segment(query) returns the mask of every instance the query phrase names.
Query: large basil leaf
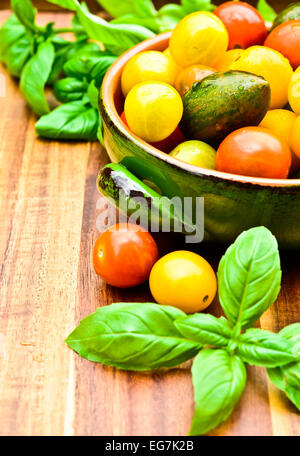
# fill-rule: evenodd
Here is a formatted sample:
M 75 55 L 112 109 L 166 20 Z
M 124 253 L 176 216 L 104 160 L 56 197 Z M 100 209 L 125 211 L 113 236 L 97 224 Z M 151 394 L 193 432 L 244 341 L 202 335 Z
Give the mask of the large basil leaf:
M 48 114 L 41 117 L 36 124 L 36 131 L 39 136 L 51 139 L 82 140 L 87 141 L 94 141 L 97 139 L 97 135 L 99 120 L 99 114 L 98 110 L 90 106 L 88 99 L 86 100 L 74 101 L 60 106 Z
M 249 364 L 267 367 L 275 367 L 291 363 L 295 360 L 295 356 L 293 353 L 293 344 L 281 336 L 262 329 L 249 329 L 239 337 L 238 342 L 237 352 L 243 361 Z
M 203 349 L 197 356 L 194 361 L 192 368 L 192 376 L 194 389 L 195 405 L 195 410 L 191 428 L 189 435 L 200 435 L 205 434 L 227 419 L 232 412 L 244 389 L 246 382 L 246 370 L 244 364 L 237 355 L 230 355 L 227 351 L 220 349 Z
M 151 303 L 119 303 L 100 308 L 93 314 L 85 318 L 66 340 L 68 345 L 83 357 L 92 361 L 99 362 L 122 369 L 143 371 L 165 367 L 173 367 L 195 356 L 200 347 L 197 343 L 185 339 L 175 327 L 174 321 L 185 314 L 179 310 L 169 306 L 161 306 Z
M 8 69 L 12 76 L 20 77 L 22 71 L 26 63 L 31 56 L 32 46 L 31 47 L 32 42 L 27 33 L 14 43 L 12 45 L 8 50 L 6 54 L 6 64 Z
M 27 28 L 34 31 L 38 29 L 34 24 L 35 20 L 36 12 L 37 12 L 30 0 L 11 0 L 11 7 L 21 23 Z
M 77 13 L 80 21 L 89 37 L 102 42 L 106 49 L 113 53 L 115 55 L 119 55 L 138 43 L 151 37 L 155 36 L 153 32 L 144 27 L 136 25 L 120 24 L 112 24 L 97 16 L 92 14 L 80 5 L 76 3 L 77 5 Z
M 39 115 L 42 115 L 50 111 L 44 92 L 45 85 L 50 75 L 55 56 L 55 52 L 53 44 L 49 42 L 44 42 L 39 45 L 37 52 L 26 64 L 22 72 L 20 82 L 20 88 L 23 95 L 35 113 Z
M 275 238 L 267 228 L 263 227 L 257 227 L 243 232 L 229 248 L 221 260 L 218 271 L 219 296 L 222 307 L 227 317 L 232 324 L 238 327 L 249 327 L 259 318 L 276 299 L 280 290 L 281 278 L 280 260 L 277 242 Z
M 21 38 L 25 35 L 26 31 L 25 27 L 19 21 L 15 14 L 12 14 L 2 26 L 0 29 L 0 61 L 7 61 L 6 55 L 10 47 Z
M 297 357 L 297 361 L 283 366 L 267 370 L 270 380 L 280 389 L 281 389 L 300 411 L 300 323 L 296 323 L 288 326 L 279 332 L 279 335 L 293 344 L 293 354 Z
M 88 88 L 88 83 L 84 81 L 69 77 L 67 78 L 61 79 L 55 84 L 54 89 L 54 94 L 57 99 L 63 103 L 67 103 L 71 101 L 81 100 L 86 93 Z
M 182 335 L 187 338 L 203 345 L 214 345 L 223 347 L 227 346 L 229 341 L 232 336 L 232 330 L 229 325 L 227 320 L 222 317 L 221 318 L 217 318 L 209 314 L 195 314 L 193 315 L 189 315 L 176 320 L 175 325 Z

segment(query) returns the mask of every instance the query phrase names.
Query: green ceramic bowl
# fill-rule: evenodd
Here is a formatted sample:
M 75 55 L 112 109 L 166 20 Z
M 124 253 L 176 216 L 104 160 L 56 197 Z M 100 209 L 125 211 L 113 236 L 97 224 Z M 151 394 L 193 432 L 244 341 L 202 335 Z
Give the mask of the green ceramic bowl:
M 254 226 L 264 225 L 273 232 L 282 248 L 300 248 L 300 179 L 283 180 L 246 177 L 196 167 L 179 161 L 151 146 L 131 133 L 120 119 L 124 101 L 121 93 L 120 82 L 123 68 L 131 57 L 142 51 L 149 50 L 165 50 L 168 46 L 170 33 L 165 33 L 141 43 L 122 55 L 112 66 L 107 73 L 103 83 L 100 101 L 100 109 L 103 121 L 103 133 L 105 146 L 113 164 L 107 166 L 101 170 L 97 183 L 99 191 L 117 203 L 120 191 L 128 202 L 132 196 L 144 195 L 149 203 L 158 193 L 169 198 L 178 197 L 192 197 L 195 202 L 197 197 L 204 197 L 204 240 L 225 243 L 231 243 L 241 231 Z

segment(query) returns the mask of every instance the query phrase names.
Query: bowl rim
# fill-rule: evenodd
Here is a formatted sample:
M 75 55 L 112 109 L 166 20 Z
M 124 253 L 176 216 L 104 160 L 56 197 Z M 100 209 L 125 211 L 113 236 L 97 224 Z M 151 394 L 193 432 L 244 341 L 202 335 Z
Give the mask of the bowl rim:
M 198 176 L 204 176 L 218 179 L 222 181 L 235 182 L 242 184 L 252 184 L 267 187 L 283 187 L 300 186 L 300 179 L 279 179 L 252 177 L 223 172 L 199 167 L 191 165 L 174 158 L 162 151 L 149 144 L 131 132 L 121 119 L 115 105 L 114 97 L 124 66 L 132 57 L 138 53 L 155 48 L 166 49 L 172 32 L 165 32 L 142 42 L 133 47 L 121 55 L 112 65 L 107 72 L 104 78 L 101 91 L 101 99 L 107 113 L 118 132 L 127 139 L 141 148 L 147 153 L 177 168 Z

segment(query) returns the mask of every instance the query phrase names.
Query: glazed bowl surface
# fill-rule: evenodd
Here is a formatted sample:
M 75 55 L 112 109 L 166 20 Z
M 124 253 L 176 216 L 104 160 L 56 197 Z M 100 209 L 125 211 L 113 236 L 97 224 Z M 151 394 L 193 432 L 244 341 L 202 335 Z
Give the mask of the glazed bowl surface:
M 117 171 L 102 170 L 102 183 L 109 177 L 119 187 L 126 186 L 127 196 L 136 190 L 136 182 L 145 183 L 168 198 L 179 197 L 204 198 L 204 240 L 229 244 L 240 232 L 251 227 L 263 225 L 269 228 L 276 237 L 281 248 L 300 248 L 300 179 L 267 179 L 242 176 L 205 169 L 184 163 L 153 147 L 133 134 L 120 119 L 124 101 L 121 90 L 121 77 L 124 66 L 137 53 L 147 50 L 157 50 L 162 51 L 168 47 L 170 32 L 156 36 L 139 44 L 122 55 L 109 69 L 103 82 L 100 99 L 100 111 L 103 122 L 103 136 L 106 149 L 112 162 L 119 164 L 134 175 L 131 189 L 131 178 L 124 181 Z M 107 191 L 98 182 L 98 189 L 107 195 Z M 116 193 L 111 192 L 110 197 L 115 198 Z

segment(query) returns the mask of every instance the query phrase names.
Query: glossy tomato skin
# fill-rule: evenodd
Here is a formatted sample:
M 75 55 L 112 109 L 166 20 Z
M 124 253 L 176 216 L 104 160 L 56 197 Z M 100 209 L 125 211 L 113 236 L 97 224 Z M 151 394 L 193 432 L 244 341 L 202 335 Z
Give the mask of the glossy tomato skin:
M 150 144 L 154 147 L 164 152 L 168 153 L 172 151 L 177 145 L 185 141 L 186 141 L 186 139 L 179 128 L 180 127 L 177 127 L 172 134 L 165 139 L 159 142 L 153 143 L 148 143 Z M 129 128 L 124 111 L 123 112 L 120 117 L 124 124 Z
M 300 20 L 293 20 L 291 21 L 285 22 L 273 29 L 265 41 L 264 45 L 271 48 L 276 50 L 286 57 L 289 61 L 294 70 L 300 66 Z
M 109 228 L 99 236 L 95 244 L 93 252 L 93 263 L 95 271 L 104 281 L 110 285 L 121 288 L 127 288 L 136 286 L 144 282 L 148 279 L 151 270 L 158 258 L 158 248 L 152 236 L 142 227 L 132 224 L 124 223 L 120 223 Z
M 216 295 L 217 287 L 217 281 L 214 271 L 208 262 L 201 256 L 189 251 L 175 251 L 166 255 L 156 262 L 151 272 L 149 280 L 150 289 L 153 296 L 157 303 L 163 305 L 170 305 L 178 308 L 187 313 L 193 313 L 202 311 L 210 305 Z
M 229 1 L 219 6 L 213 13 L 218 16 L 224 24 L 229 34 L 229 44 L 228 49 L 241 48 L 245 49 L 251 46 L 263 44 L 267 34 L 267 29 L 263 19 L 259 12 L 255 8 L 248 4 L 243 2 Z
M 264 128 L 256 127 L 246 127 L 235 131 L 227 136 L 220 145 L 217 152 L 216 161 L 216 170 L 241 175 L 255 177 L 282 179 L 287 178 L 291 164 L 291 152 L 287 143 L 270 131 Z

